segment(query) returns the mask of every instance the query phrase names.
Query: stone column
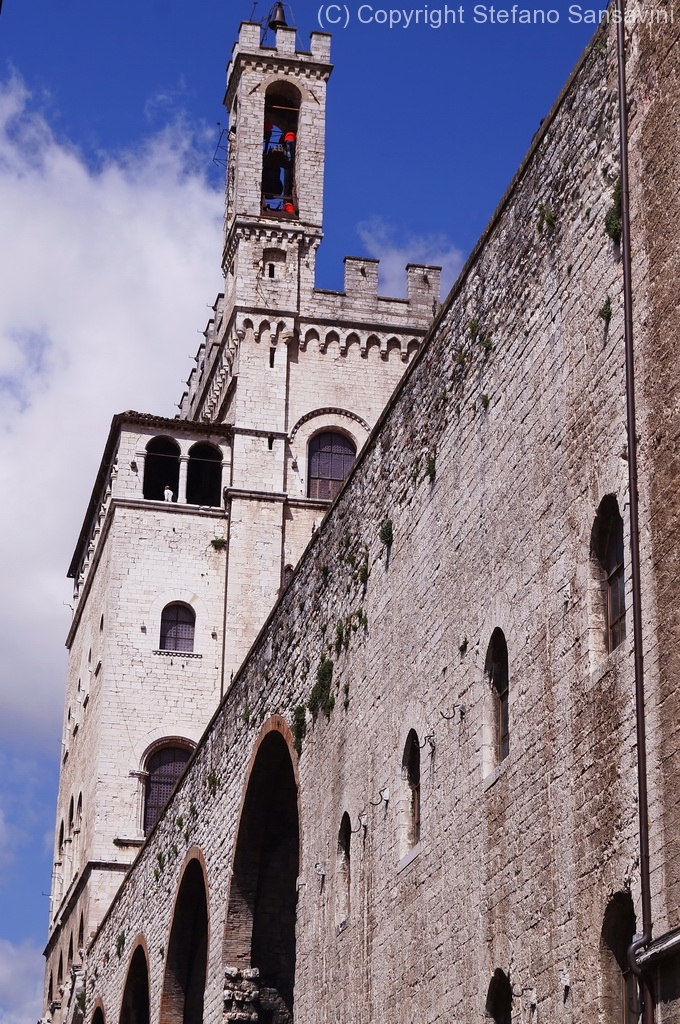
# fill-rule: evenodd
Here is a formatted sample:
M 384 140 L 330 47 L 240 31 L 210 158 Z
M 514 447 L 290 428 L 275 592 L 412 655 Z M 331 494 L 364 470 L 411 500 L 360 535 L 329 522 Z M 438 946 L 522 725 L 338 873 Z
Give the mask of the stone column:
M 187 489 L 187 474 L 189 457 L 181 454 L 179 461 L 179 476 L 177 500 L 178 503 L 187 503 L 186 491 Z

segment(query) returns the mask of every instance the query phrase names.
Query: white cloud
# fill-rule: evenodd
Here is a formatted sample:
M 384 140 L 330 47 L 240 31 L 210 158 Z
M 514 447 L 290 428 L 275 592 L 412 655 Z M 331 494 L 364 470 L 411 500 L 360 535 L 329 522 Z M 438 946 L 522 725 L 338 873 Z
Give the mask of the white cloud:
M 44 968 L 44 961 L 39 947 L 30 941 L 26 941 L 16 946 L 4 939 L 0 939 L 0 1024 L 33 1024 L 41 1016 Z
M 44 118 L 33 110 L 23 85 L 16 79 L 0 86 L 0 472 L 0 558 L 4 579 L 0 631 L 3 654 L 0 681 L 0 721 L 3 734 L 16 736 L 18 730 L 55 743 L 59 739 L 65 664 L 63 642 L 69 623 L 70 584 L 64 579 L 113 413 L 132 408 L 172 416 L 199 340 L 197 333 L 209 318 L 207 307 L 221 286 L 219 271 L 222 199 L 197 167 L 190 132 L 177 124 L 152 137 L 140 151 L 105 160 L 93 171 L 75 148 L 55 138 Z
M 442 267 L 442 296 L 446 296 L 463 265 L 464 259 L 463 253 L 444 235 L 404 235 L 393 225 L 378 217 L 357 225 L 357 231 L 369 255 L 380 260 L 379 277 L 381 294 L 396 297 L 405 296 L 406 286 L 405 266 L 409 263 L 421 263 Z

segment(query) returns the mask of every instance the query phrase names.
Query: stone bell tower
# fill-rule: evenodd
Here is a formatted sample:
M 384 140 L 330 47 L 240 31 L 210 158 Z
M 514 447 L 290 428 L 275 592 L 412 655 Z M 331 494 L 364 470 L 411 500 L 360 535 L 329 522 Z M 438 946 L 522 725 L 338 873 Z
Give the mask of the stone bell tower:
M 346 257 L 344 291 L 315 289 L 314 270 L 322 223 L 326 84 L 331 72 L 328 35 L 312 32 L 310 50 L 296 50 L 296 32 L 278 16 L 272 45 L 264 44 L 259 23 L 243 22 L 227 71 L 228 148 L 223 266 L 225 286 L 216 301 L 175 419 L 131 411 L 115 416 L 69 572 L 74 582 L 74 617 L 67 639 L 69 654 L 45 995 L 53 1024 L 71 1021 L 89 943 L 221 699 L 230 700 L 229 684 L 276 600 L 426 332 L 439 299 L 439 267 L 408 266 L 406 300 L 378 296 L 378 263 L 370 259 Z

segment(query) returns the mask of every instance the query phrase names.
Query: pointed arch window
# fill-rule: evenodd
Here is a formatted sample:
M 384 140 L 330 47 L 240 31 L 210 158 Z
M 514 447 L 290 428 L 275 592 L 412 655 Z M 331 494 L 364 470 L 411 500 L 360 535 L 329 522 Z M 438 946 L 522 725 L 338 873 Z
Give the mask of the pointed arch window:
M 163 650 L 192 653 L 194 648 L 195 624 L 195 614 L 192 608 L 182 603 L 176 602 L 166 606 L 162 611 L 161 618 L 159 649 Z
M 602 590 L 602 616 L 604 620 L 607 654 L 611 652 L 622 643 L 626 635 L 625 610 L 625 579 L 623 521 L 619 511 L 618 503 L 614 495 L 607 495 L 602 501 L 597 512 L 591 538 L 591 557 L 595 562 Z
M 637 987 L 636 979 L 629 967 L 627 953 L 636 931 L 636 921 L 632 899 L 629 892 L 619 892 L 612 897 L 605 911 L 601 934 L 600 950 L 604 1020 L 608 1024 L 638 1024 Z
M 338 837 L 336 868 L 336 927 L 339 933 L 345 928 L 350 909 L 351 869 L 351 822 L 349 816 L 346 811 L 342 817 Z
M 146 769 L 147 773 L 144 812 L 144 834 L 148 835 L 163 811 L 181 774 L 191 754 L 190 746 L 167 745 L 152 754 L 147 763 Z
M 420 841 L 421 833 L 421 780 L 420 747 L 418 736 L 415 730 L 411 730 L 408 735 L 402 761 L 402 775 L 406 782 L 408 790 L 408 799 L 407 840 L 408 848 L 412 848 Z
M 487 652 L 485 664 L 485 672 L 491 684 L 493 703 L 493 728 L 497 762 L 499 763 L 509 755 L 509 688 L 508 655 L 506 640 L 503 632 L 499 627 L 493 631 Z
M 486 1002 L 486 1016 L 491 1018 L 495 1024 L 511 1024 L 512 1016 L 512 987 L 509 979 L 501 969 L 496 969 L 489 985 Z
M 311 439 L 309 447 L 308 497 L 315 499 L 331 500 L 335 498 L 355 462 L 356 456 L 356 445 L 346 436 L 334 430 L 318 434 Z

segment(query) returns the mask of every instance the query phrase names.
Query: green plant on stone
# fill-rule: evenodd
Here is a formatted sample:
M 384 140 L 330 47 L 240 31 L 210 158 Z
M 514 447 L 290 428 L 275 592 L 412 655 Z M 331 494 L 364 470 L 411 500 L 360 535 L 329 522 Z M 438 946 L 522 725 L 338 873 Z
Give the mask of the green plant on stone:
M 476 318 L 473 319 L 468 322 L 468 330 L 471 340 L 475 341 L 479 333 L 479 320 Z
M 341 651 L 343 646 L 344 632 L 344 625 L 341 619 L 337 624 L 336 628 L 335 651 L 336 655 L 339 655 Z
M 379 528 L 379 538 L 382 544 L 386 547 L 390 547 L 393 542 L 393 525 L 391 519 L 386 519 Z
M 214 770 L 211 770 L 206 779 L 206 784 L 210 792 L 211 796 L 215 796 L 217 789 L 220 785 L 220 781 L 219 777 Z
M 115 947 L 118 958 L 121 959 L 125 943 L 125 932 L 121 931 L 116 938 Z
M 215 538 L 210 541 L 213 548 L 217 551 L 223 550 L 227 547 L 227 543 L 226 539 L 222 538 Z
M 431 452 L 426 459 L 426 467 L 425 472 L 429 479 L 430 483 L 434 482 L 436 471 L 436 452 Z
M 620 245 L 622 230 L 622 201 L 621 180 L 620 175 L 616 181 L 612 193 L 612 204 L 605 214 L 604 225 L 604 230 L 607 235 L 613 242 L 616 247 Z
M 317 669 L 316 682 L 311 691 L 307 706 L 315 721 L 321 710 L 329 719 L 335 703 L 335 699 L 331 692 L 331 687 L 333 671 L 333 662 L 323 656 Z
M 293 713 L 293 726 L 292 728 L 294 740 L 294 747 L 299 757 L 302 751 L 302 744 L 307 732 L 306 711 L 304 706 L 299 705 L 294 708 Z
M 605 302 L 598 312 L 598 316 L 608 325 L 612 317 L 612 310 L 611 301 L 609 296 L 607 296 Z
M 538 224 L 539 230 L 542 230 L 544 225 L 547 225 L 551 230 L 555 227 L 557 220 L 557 215 L 553 210 L 542 203 L 539 203 L 538 209 L 539 217 Z
M 490 400 L 488 395 L 484 392 L 481 396 L 480 401 L 483 408 L 486 411 L 488 408 Z

